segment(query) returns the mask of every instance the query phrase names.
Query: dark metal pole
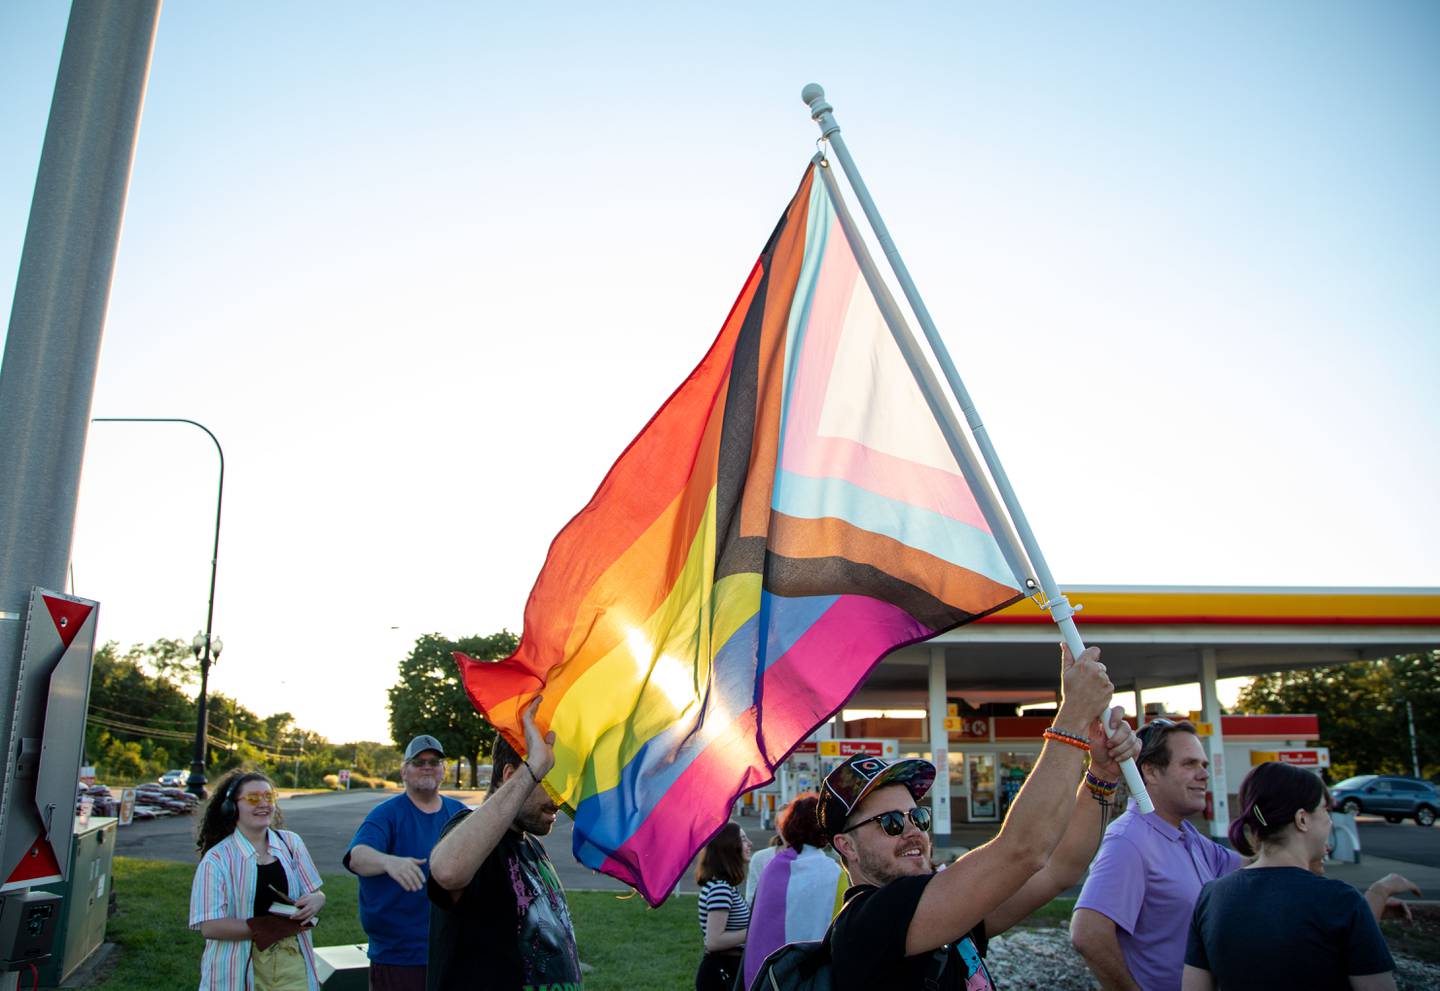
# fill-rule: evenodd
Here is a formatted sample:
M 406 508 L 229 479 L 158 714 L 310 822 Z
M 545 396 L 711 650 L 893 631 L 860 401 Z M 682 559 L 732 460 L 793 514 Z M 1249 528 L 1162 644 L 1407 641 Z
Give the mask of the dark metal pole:
M 15 287 L 14 300 L 0 368 L 0 649 L 0 740 L 10 740 L 22 645 L 24 613 L 33 585 L 62 590 L 71 549 L 80 477 L 103 328 L 160 8 L 159 0 L 112 3 L 75 0 L 70 11 Z
M 201 799 L 205 798 L 207 778 L 205 774 L 206 742 L 208 730 L 208 674 L 211 662 L 212 629 L 215 594 L 225 466 L 222 446 L 212 431 L 197 421 L 181 418 L 97 417 L 93 422 L 168 423 L 181 423 L 193 425 L 206 433 L 215 445 L 219 459 L 219 475 L 209 591 L 203 650 L 200 660 L 201 682 L 198 700 L 197 730 L 190 777 L 187 781 L 187 789 Z
M 1411 750 L 1413 777 L 1421 778 L 1421 773 L 1413 713 L 1412 703 L 1407 699 L 1405 703 L 1406 708 Z

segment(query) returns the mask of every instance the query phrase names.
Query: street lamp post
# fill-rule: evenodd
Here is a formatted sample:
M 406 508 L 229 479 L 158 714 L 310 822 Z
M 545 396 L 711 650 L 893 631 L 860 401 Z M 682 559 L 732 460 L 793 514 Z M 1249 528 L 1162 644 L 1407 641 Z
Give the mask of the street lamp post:
M 207 720 L 208 671 L 213 657 L 218 657 L 222 643 L 217 639 L 212 640 L 212 630 L 221 515 L 223 502 L 224 466 L 223 450 L 217 438 L 208 428 L 196 421 L 182 418 L 132 417 L 97 417 L 92 422 L 164 423 L 185 423 L 201 429 L 213 442 L 219 456 L 219 473 L 207 614 L 203 642 L 199 634 L 192 644 L 201 668 L 201 684 L 198 701 L 197 729 L 190 776 L 186 788 L 200 799 L 207 797 L 205 769 Z
M 208 731 L 208 676 L 210 664 L 218 659 L 223 649 L 223 641 L 218 637 L 210 637 L 207 629 L 206 634 L 197 633 L 192 640 L 192 650 L 200 666 L 201 680 L 198 702 L 196 749 L 193 757 L 190 777 L 187 781 L 188 789 L 199 798 L 205 798 L 205 762 Z

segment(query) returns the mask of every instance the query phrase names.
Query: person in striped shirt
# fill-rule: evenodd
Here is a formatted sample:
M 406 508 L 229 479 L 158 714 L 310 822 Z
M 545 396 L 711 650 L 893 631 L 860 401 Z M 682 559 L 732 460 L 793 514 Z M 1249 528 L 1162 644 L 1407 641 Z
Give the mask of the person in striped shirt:
M 696 991 L 730 991 L 740 966 L 750 918 L 750 908 L 739 887 L 744 884 L 752 846 L 738 822 L 729 821 L 701 851 L 696 873 L 696 881 L 701 887 L 698 908 L 698 919 L 704 943 L 704 953 L 696 975 Z
M 192 883 L 189 926 L 206 937 L 198 991 L 318 991 L 319 985 L 310 930 L 325 901 L 318 872 L 299 834 L 278 828 L 281 818 L 273 785 L 262 773 L 236 771 L 221 780 L 202 818 L 196 842 L 202 856 Z

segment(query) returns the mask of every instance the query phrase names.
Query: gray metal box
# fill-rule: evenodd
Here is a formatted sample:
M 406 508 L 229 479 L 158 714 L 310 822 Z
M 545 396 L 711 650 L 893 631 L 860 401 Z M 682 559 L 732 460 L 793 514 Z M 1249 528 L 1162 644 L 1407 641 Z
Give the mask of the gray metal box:
M 114 854 L 118 820 L 110 817 L 92 817 L 88 826 L 75 825 L 71 851 L 71 858 L 65 881 L 45 885 L 40 889 L 61 895 L 64 900 L 59 915 L 56 939 L 51 958 L 39 967 L 41 986 L 58 986 L 103 943 L 108 921 L 108 904 L 112 886 Z

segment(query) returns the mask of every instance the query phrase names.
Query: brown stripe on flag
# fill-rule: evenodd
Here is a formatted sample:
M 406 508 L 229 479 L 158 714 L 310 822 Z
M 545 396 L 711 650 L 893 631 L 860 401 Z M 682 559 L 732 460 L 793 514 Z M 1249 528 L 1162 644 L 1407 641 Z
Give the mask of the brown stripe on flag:
M 1019 596 L 1014 589 L 889 537 L 868 531 L 836 518 L 809 519 L 792 517 L 777 512 L 772 515 L 769 548 L 773 554 L 796 559 L 837 557 L 868 566 L 924 591 L 933 598 L 967 614 L 982 614 L 1017 600 Z
M 789 597 L 858 595 L 888 603 L 906 612 L 933 633 L 959 625 L 975 618 L 972 613 L 952 607 L 920 588 L 868 565 L 837 557 L 796 559 L 771 553 L 767 557 L 764 583 L 766 590 L 775 595 Z

